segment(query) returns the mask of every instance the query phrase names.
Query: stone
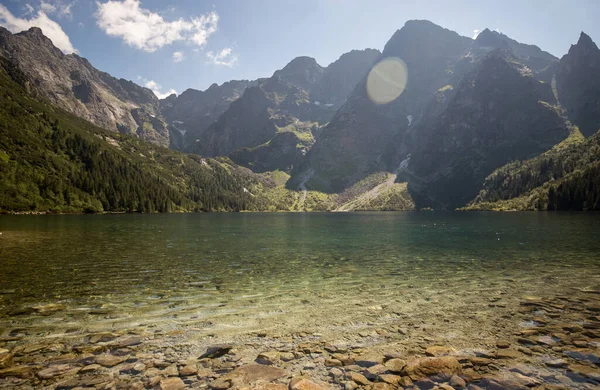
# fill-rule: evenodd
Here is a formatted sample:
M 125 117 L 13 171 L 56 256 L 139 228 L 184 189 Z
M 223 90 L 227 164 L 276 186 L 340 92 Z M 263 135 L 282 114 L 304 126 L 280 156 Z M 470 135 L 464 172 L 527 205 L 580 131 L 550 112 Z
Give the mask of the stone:
M 116 356 L 109 354 L 102 354 L 94 357 L 94 362 L 102 366 L 107 367 L 112 367 L 124 362 L 125 361 L 130 357 L 128 356 Z
M 90 364 L 80 369 L 79 373 L 82 374 L 94 372 L 96 372 L 102 369 L 103 368 L 101 365 L 97 364 Z
M 461 389 L 466 387 L 466 382 L 464 379 L 457 375 L 454 375 L 450 378 L 449 385 L 456 389 Z
M 378 380 L 395 386 L 399 385 L 399 384 L 402 379 L 402 377 L 398 375 L 388 374 L 383 374 L 379 375 Z
M 344 383 L 344 390 L 354 390 L 358 388 L 359 386 L 358 384 L 352 381 L 348 381 Z
M 450 355 L 455 353 L 455 350 L 452 348 L 444 346 L 431 346 L 426 349 L 425 352 L 426 355 L 432 357 L 445 356 Z
M 298 378 L 295 378 L 290 381 L 289 386 L 289 390 L 323 390 L 326 388 L 325 387 L 314 382 L 306 378 L 302 377 Z
M 199 359 L 202 359 L 207 358 L 212 359 L 220 357 L 225 355 L 229 353 L 233 346 L 229 344 L 219 344 L 208 347 L 206 352 L 199 357 Z
M 41 370 L 37 372 L 37 376 L 41 379 L 50 379 L 64 374 L 73 368 L 72 366 L 65 364 L 60 365 L 55 365 Z M 76 370 L 79 371 L 79 369 Z
M 354 382 L 360 385 L 367 385 L 372 383 L 363 375 L 358 373 L 354 373 L 354 372 L 350 374 L 350 379 Z
M 383 382 L 377 382 L 373 384 L 371 389 L 374 390 L 393 390 L 396 388 L 390 384 Z
M 342 366 L 342 362 L 340 360 L 329 358 L 331 359 L 326 359 L 324 364 L 328 367 L 340 367 Z
M 198 369 L 196 365 L 189 364 L 191 365 L 187 365 L 181 368 L 179 371 L 180 376 L 189 376 L 194 375 L 198 373 Z
M 384 360 L 384 357 L 380 355 L 374 354 L 366 354 L 355 358 L 354 363 L 362 367 L 370 367 L 379 364 L 383 364 Z
M 41 351 L 45 349 L 46 349 L 46 345 L 36 344 L 29 344 L 28 346 L 27 344 L 21 352 L 23 354 L 29 354 Z
M 231 381 L 223 379 L 219 379 L 212 381 L 209 385 L 210 388 L 214 390 L 225 390 L 230 388 L 231 386 Z
M 549 367 L 555 368 L 559 368 L 566 367 L 568 364 L 566 360 L 562 359 L 554 359 L 552 360 L 546 361 L 545 364 L 546 365 Z
M 406 361 L 402 359 L 395 358 L 389 360 L 384 364 L 385 366 L 390 372 L 395 373 L 402 373 L 402 372 L 405 366 L 406 368 L 407 363 Z
M 413 381 L 407 376 L 403 376 L 400 381 L 399 385 L 400 385 L 404 387 L 412 387 L 413 385 Z
M 417 389 L 422 390 L 430 390 L 435 388 L 436 386 L 435 382 L 427 378 L 424 378 L 415 382 L 414 381 L 414 385 Z
M 248 384 L 259 381 L 266 382 L 270 382 L 287 375 L 285 370 L 270 365 L 248 364 L 249 365 L 240 366 L 232 372 L 226 375 L 235 383 L 239 382 L 244 384 Z
M 509 349 L 505 349 L 497 351 L 496 356 L 495 354 L 496 359 L 517 359 L 523 356 L 522 355 L 521 353 L 515 350 Z
M 597 368 L 581 364 L 569 364 L 567 369 L 572 372 L 585 377 L 596 378 L 600 377 L 600 370 Z
M 573 340 L 572 343 L 575 346 L 581 348 L 586 348 L 588 346 L 588 342 L 585 340 Z
M 19 366 L 15 366 L 7 368 L 0 370 L 0 378 L 11 377 L 28 378 L 32 376 L 33 374 L 34 367 L 30 366 L 20 365 Z
M 381 374 L 388 372 L 388 371 L 387 367 L 381 364 L 377 364 L 379 365 L 372 366 L 366 369 L 366 373 L 367 371 L 370 376 L 376 377 Z
M 65 309 L 65 306 L 61 304 L 46 304 L 48 305 L 43 305 L 33 306 L 32 309 L 37 313 L 41 315 L 50 315 L 56 312 L 61 311 Z
M 12 365 L 14 355 L 10 353 L 0 353 L 0 369 L 5 368 L 11 365 Z
M 256 361 L 259 362 L 263 362 L 266 364 L 275 364 L 279 359 L 279 355 L 281 354 L 277 351 L 265 351 L 267 352 L 263 352 L 258 355 Z
M 161 390 L 181 390 L 186 388 L 185 384 L 180 378 L 176 377 L 170 377 L 160 380 L 160 382 L 159 382 Z
M 451 375 L 459 373 L 461 370 L 461 365 L 455 357 L 449 356 L 443 356 L 439 357 L 428 357 L 419 359 L 409 362 L 403 372 L 413 380 L 418 380 L 427 377 L 442 373 Z
M 343 371 L 338 368 L 334 368 L 336 367 L 329 369 L 329 374 L 334 378 L 338 378 L 342 376 L 343 376 Z
M 523 389 L 523 388 L 539 386 L 541 383 L 540 381 L 534 378 L 530 377 L 514 372 L 505 372 L 503 373 L 491 378 L 484 378 L 477 384 L 486 389 Z
M 448 384 L 444 384 L 446 383 L 439 385 L 438 384 L 438 388 L 442 390 L 455 390 L 455 388 Z
M 288 386 L 285 385 L 281 383 L 268 383 L 261 386 L 257 386 L 252 390 L 288 390 Z
M 282 362 L 287 362 L 291 361 L 295 359 L 295 355 L 293 353 L 289 352 L 281 352 L 279 356 L 280 360 L 284 361 Z
M 139 336 L 132 336 L 117 342 L 116 345 L 118 348 L 122 348 L 134 346 L 141 344 L 143 342 L 143 338 Z
M 510 343 L 508 341 L 502 340 L 498 340 L 496 343 L 496 347 L 501 349 L 505 349 L 510 347 Z
M 475 357 L 470 358 L 469 361 L 475 366 L 486 366 L 492 362 L 492 359 L 489 359 L 475 356 Z
M 179 376 L 179 372 L 177 367 L 176 364 L 171 364 L 166 368 L 161 371 L 162 375 L 169 377 Z

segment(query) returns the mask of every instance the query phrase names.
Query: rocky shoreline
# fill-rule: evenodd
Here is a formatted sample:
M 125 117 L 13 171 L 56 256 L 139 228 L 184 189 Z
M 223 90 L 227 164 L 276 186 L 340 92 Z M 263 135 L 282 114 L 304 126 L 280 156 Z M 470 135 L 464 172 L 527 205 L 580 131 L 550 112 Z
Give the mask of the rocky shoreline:
M 546 297 L 525 297 L 509 307 L 499 302 L 489 302 L 491 306 L 497 305 L 516 325 L 515 329 L 508 329 L 500 323 L 487 344 L 476 343 L 470 348 L 461 342 L 456 345 L 433 334 L 428 336 L 420 332 L 425 325 L 400 319 L 383 324 L 372 324 L 366 328 L 347 331 L 338 337 L 303 331 L 287 334 L 254 332 L 226 340 L 216 335 L 194 339 L 191 335 L 196 329 L 165 331 L 140 328 L 80 335 L 74 328 L 72 337 L 67 333 L 62 340 L 37 338 L 33 344 L 23 328 L 10 329 L 0 335 L 0 388 L 28 389 L 33 388 L 72 389 L 88 388 L 105 389 L 165 389 L 203 388 L 219 390 L 232 389 L 304 390 L 309 389 L 461 389 L 591 389 L 600 387 L 600 290 L 575 290 L 569 294 Z M 41 315 L 61 307 L 37 308 Z

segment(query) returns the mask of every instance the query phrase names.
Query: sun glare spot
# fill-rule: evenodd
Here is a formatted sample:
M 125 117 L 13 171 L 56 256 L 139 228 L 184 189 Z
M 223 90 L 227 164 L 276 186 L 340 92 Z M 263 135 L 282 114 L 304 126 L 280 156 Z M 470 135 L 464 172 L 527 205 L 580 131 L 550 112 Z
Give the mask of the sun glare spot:
M 386 104 L 391 102 L 398 98 L 402 93 L 406 86 L 408 75 L 406 64 L 401 59 L 394 57 L 388 57 L 377 63 L 371 70 L 368 76 L 366 88 L 369 97 L 375 104 Z

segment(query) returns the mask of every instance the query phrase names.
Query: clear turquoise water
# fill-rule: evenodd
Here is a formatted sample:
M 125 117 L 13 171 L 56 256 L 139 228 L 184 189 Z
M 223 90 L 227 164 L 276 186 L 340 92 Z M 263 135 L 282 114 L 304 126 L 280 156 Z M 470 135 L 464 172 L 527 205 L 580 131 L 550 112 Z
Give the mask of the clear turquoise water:
M 167 330 L 187 326 L 209 327 L 212 332 L 268 328 L 321 327 L 369 320 L 392 312 L 415 316 L 466 309 L 500 294 L 509 298 L 600 287 L 600 214 L 582 213 L 323 213 L 31 216 L 0 216 L 0 305 L 0 332 L 19 327 L 41 334 L 59 334 L 70 328 L 103 329 L 152 323 Z M 29 307 L 56 303 L 64 306 L 64 310 L 45 316 L 22 312 Z

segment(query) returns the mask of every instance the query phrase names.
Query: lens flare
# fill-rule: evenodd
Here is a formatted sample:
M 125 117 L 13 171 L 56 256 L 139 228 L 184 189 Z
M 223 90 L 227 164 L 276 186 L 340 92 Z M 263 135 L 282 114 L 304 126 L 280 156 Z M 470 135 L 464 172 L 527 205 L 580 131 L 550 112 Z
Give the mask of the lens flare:
M 408 77 L 408 73 L 406 65 L 401 59 L 394 57 L 388 57 L 377 63 L 371 70 L 368 76 L 366 87 L 369 98 L 376 104 L 386 104 L 391 102 L 399 97 L 405 89 Z

